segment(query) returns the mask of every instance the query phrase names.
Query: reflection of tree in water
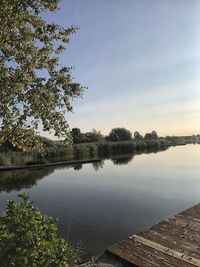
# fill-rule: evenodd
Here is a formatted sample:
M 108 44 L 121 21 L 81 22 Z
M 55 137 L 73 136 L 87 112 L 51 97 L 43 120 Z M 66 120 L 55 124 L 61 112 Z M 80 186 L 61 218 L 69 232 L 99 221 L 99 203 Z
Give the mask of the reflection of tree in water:
M 158 148 L 156 147 L 152 148 L 140 149 L 136 149 L 135 151 L 135 155 L 144 154 L 156 153 L 167 150 L 169 147 L 165 146 L 167 147 L 162 147 Z
M 144 154 L 156 153 L 167 150 L 169 148 L 167 147 L 158 148 L 154 147 L 156 148 L 151 148 L 141 149 L 135 150 L 130 153 L 120 154 L 116 154 L 111 156 L 111 158 L 112 162 L 116 165 L 123 165 L 127 164 L 132 161 L 135 155 Z
M 134 157 L 134 153 L 130 153 L 132 154 L 128 154 L 118 155 L 111 158 L 111 159 L 115 166 L 116 165 L 123 165 L 127 164 L 131 161 L 132 161 Z
M 103 169 L 104 164 L 104 160 L 100 160 L 102 161 L 93 162 L 92 164 L 95 171 L 98 171 L 99 169 Z
M 25 169 L 21 170 L 11 171 L 1 172 L 0 175 L 0 192 L 4 191 L 6 192 L 10 192 L 14 190 L 18 191 L 24 188 L 30 188 L 38 183 L 37 182 L 37 181 L 54 172 L 54 168 L 42 168 L 44 169 L 39 169 L 29 170 Z
M 12 171 L 0 172 L 0 192 L 10 192 L 14 190 L 18 191 L 24 188 L 30 188 L 37 184 L 37 180 L 38 181 L 54 172 L 55 169 L 59 169 L 61 170 L 63 169 L 74 168 L 74 170 L 79 170 L 82 168 L 82 164 L 72 164 L 74 165 L 62 166 L 55 166 L 50 168 L 32 169 L 31 170 L 27 169 Z M 111 158 L 112 162 L 116 165 L 128 164 L 129 162 L 133 160 L 135 154 L 136 155 L 146 153 L 156 153 L 160 151 L 163 151 L 167 149 L 167 147 L 163 148 L 157 148 L 139 149 L 135 150 L 131 153 L 122 154 L 118 153 L 112 153 L 108 158 L 107 156 L 103 157 L 100 161 L 92 163 L 94 170 L 97 171 L 102 168 L 103 168 L 104 164 L 104 159 Z
M 77 164 L 72 165 L 74 169 L 74 170 L 78 170 L 82 169 L 83 165 L 84 164 L 79 163 Z

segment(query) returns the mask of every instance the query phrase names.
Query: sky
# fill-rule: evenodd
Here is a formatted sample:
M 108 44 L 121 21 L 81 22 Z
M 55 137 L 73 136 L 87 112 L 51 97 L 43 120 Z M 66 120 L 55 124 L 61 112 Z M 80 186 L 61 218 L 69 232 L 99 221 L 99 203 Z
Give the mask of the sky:
M 138 130 L 142 135 L 155 129 L 160 136 L 171 135 L 188 135 L 200 133 L 200 12 L 200 0 L 64 0 L 59 3 L 60 10 L 54 13 L 45 14 L 44 19 L 65 26 L 75 25 L 80 28 L 72 37 L 66 51 L 61 55 L 61 65 L 74 66 L 73 75 L 76 81 L 87 87 L 82 99 L 77 99 L 73 104 L 74 110 L 73 114 L 66 114 L 70 127 L 78 127 L 84 132 L 94 129 L 99 130 L 104 134 L 108 134 L 111 129 L 117 127 L 124 127 L 133 132 Z

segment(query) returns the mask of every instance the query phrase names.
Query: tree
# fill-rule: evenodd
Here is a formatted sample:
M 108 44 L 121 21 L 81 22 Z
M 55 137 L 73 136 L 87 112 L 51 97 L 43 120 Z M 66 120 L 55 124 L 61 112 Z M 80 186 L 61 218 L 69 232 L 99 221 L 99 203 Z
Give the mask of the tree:
M 67 137 L 69 132 L 69 127 L 65 117 L 67 112 L 72 112 L 71 100 L 82 95 L 84 88 L 73 80 L 72 73 L 72 68 L 60 65 L 59 56 L 62 51 L 65 50 L 65 45 L 69 42 L 71 34 L 75 33 L 78 28 L 73 26 L 66 28 L 60 26 L 53 23 L 48 23 L 41 18 L 41 14 L 46 11 L 55 11 L 58 7 L 58 0 L 26 0 L 22 1 L 10 0 L 2 0 L 0 10 L 0 29 L 1 33 L 0 46 L 0 55 L 1 59 L 0 64 L 0 123 L 1 127 L 0 138 L 0 146 L 8 140 L 16 146 L 18 145 L 18 141 L 21 137 L 25 142 L 20 144 L 23 150 L 28 141 L 33 139 L 39 126 L 45 131 L 52 131 L 57 138 L 62 136 Z M 24 136 L 23 129 L 30 129 Z M 37 141 L 33 146 L 37 146 Z
M 152 136 L 151 133 L 146 133 L 144 137 L 146 141 L 147 140 L 152 140 Z
M 151 133 L 146 133 L 144 138 L 147 140 L 153 140 L 158 139 L 158 136 L 156 131 L 152 131 Z
M 107 140 L 112 142 L 121 141 L 130 141 L 132 139 L 132 135 L 130 131 L 124 128 L 113 128 L 109 134 L 106 138 Z
M 80 129 L 78 128 L 73 128 L 71 132 L 72 139 L 74 144 L 81 143 L 82 141 L 82 134 Z
M 81 133 L 81 130 L 78 128 L 73 128 L 71 133 L 73 142 L 74 144 L 85 143 L 100 142 L 104 140 L 104 138 L 100 131 L 95 131 L 97 130 L 93 129 L 92 132 Z
M 44 149 L 46 146 L 45 142 L 43 141 L 47 138 L 43 138 L 35 134 L 31 131 L 27 129 L 20 128 L 16 128 L 14 133 L 13 134 L 12 138 L 5 139 L 3 143 L 3 144 L 0 145 L 0 151 L 27 151 L 32 148 L 37 147 L 38 150 Z M 30 138 L 30 140 L 27 141 L 28 138 Z M 49 140 L 49 142 L 54 142 L 50 140 Z M 1 132 L 0 135 L 1 137 Z
M 82 134 L 83 138 L 82 142 L 90 143 L 91 142 L 100 142 L 104 140 L 104 138 L 100 131 L 95 131 L 97 130 L 93 129 L 92 132 L 89 132 Z
M 25 194 L 19 195 L 22 199 L 22 203 L 14 203 L 13 201 L 9 201 L 4 212 L 0 217 L 0 257 L 1 267 L 10 267 L 14 266 L 19 267 L 19 266 L 28 267 L 32 266 L 43 267 L 43 266 L 50 267 L 57 266 L 62 267 L 66 267 L 70 264 L 76 262 L 77 258 L 77 250 L 71 249 L 65 240 L 57 236 L 57 227 L 53 218 L 42 214 L 38 208 L 34 207 L 28 195 L 24 193 Z
M 141 135 L 140 134 L 138 131 L 135 131 L 134 134 L 134 139 L 137 140 L 143 140 L 143 136 Z
M 154 129 L 151 133 L 152 137 L 152 139 L 158 139 L 158 135 L 156 131 Z

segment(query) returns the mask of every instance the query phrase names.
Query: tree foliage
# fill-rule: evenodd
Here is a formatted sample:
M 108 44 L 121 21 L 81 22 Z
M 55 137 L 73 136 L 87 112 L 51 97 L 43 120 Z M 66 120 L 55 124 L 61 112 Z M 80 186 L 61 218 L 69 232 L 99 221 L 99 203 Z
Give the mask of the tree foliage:
M 32 139 L 39 126 L 45 131 L 52 131 L 57 137 L 67 136 L 68 132 L 68 124 L 66 120 L 66 113 L 72 111 L 71 101 L 75 98 L 81 96 L 84 88 L 79 84 L 75 82 L 72 76 L 72 68 L 60 65 L 59 54 L 62 53 L 70 39 L 71 34 L 75 33 L 78 28 L 73 26 L 66 28 L 60 26 L 54 23 L 48 23 L 41 18 L 41 14 L 46 11 L 55 11 L 58 7 L 58 0 L 25 0 L 21 1 L 11 0 L 2 0 L 0 10 L 0 29 L 1 33 L 0 44 L 0 121 L 1 128 L 0 137 L 0 145 L 9 139 L 11 143 L 17 146 L 19 144 L 24 150 L 28 147 L 22 142 L 18 142 L 23 134 L 22 128 L 29 129 L 23 137 L 24 142 Z M 30 144 L 36 146 L 38 143 Z
M 92 132 L 87 132 L 83 134 L 83 140 L 82 142 L 86 143 L 90 142 L 88 143 L 93 142 L 99 142 L 104 141 L 104 137 L 101 133 L 100 131 L 95 131 L 97 130 L 93 129 Z
M 156 131 L 154 129 L 151 133 L 152 139 L 158 139 L 158 135 Z
M 128 141 L 132 139 L 132 135 L 130 131 L 124 128 L 113 128 L 109 134 L 106 138 L 107 140 L 112 142 L 123 141 Z
M 67 267 L 70 263 L 75 262 L 77 256 L 77 252 L 71 249 L 64 239 L 57 237 L 57 227 L 55 223 L 55 219 L 43 215 L 37 208 L 33 206 L 28 195 L 24 193 L 25 194 L 19 195 L 23 201 L 22 203 L 14 203 L 13 201 L 9 201 L 7 205 L 4 213 L 0 218 L 0 259 L 1 267 L 58 267 Z
M 82 134 L 80 129 L 78 128 L 73 128 L 71 132 L 72 139 L 74 144 L 77 144 L 82 142 Z
M 134 140 L 143 140 L 143 136 L 137 131 L 135 131 L 134 134 Z
M 151 133 L 146 133 L 144 138 L 147 140 L 153 140 L 158 139 L 158 136 L 156 131 L 152 131 Z
M 80 129 L 78 128 L 73 128 L 71 133 L 73 142 L 75 144 L 83 143 L 87 143 L 100 142 L 105 140 L 103 135 L 102 135 L 100 131 L 96 131 L 94 128 L 91 132 L 82 133 Z

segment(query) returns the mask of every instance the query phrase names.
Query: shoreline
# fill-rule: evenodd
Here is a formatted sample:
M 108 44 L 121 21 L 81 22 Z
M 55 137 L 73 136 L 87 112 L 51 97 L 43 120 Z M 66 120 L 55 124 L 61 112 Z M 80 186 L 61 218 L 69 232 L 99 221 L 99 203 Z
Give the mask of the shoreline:
M 46 167 L 57 166 L 61 166 L 79 164 L 85 164 L 90 163 L 101 162 L 101 160 L 106 159 L 108 155 L 107 154 L 107 150 L 106 153 L 105 154 L 106 156 L 104 158 L 98 150 L 98 155 L 94 155 L 97 157 L 90 158 L 88 154 L 86 159 L 79 159 L 60 161 L 56 161 L 37 164 L 32 163 L 34 164 L 7 166 L 0 166 L 0 172 L 7 171 L 13 171 L 23 169 L 34 169 Z M 169 147 L 183 146 L 188 144 L 190 143 L 175 143 L 161 144 L 163 145 L 157 143 L 152 145 L 150 142 L 144 143 L 129 143 L 130 142 L 122 143 L 109 143 L 105 145 L 107 146 L 110 145 L 115 148 L 117 147 L 120 148 L 122 144 L 122 148 L 123 148 L 125 144 L 126 149 L 128 145 L 129 149 L 130 144 L 133 146 L 132 149 L 134 152 L 139 151 L 146 154 L 146 150 L 150 149 L 157 149 L 161 151 L 165 148 L 166 149 L 171 148 Z M 129 152 L 125 151 L 121 151 L 124 153 L 122 154 L 126 154 Z M 114 152 L 113 156 L 117 156 L 118 152 L 116 155 Z M 97 146 L 103 144 L 94 144 L 97 145 Z M 200 144 L 198 143 L 192 143 L 195 144 Z M 108 149 L 108 147 L 106 147 L 106 150 Z M 130 150 L 129 153 L 131 153 Z M 109 150 L 111 149 L 110 147 Z
M 85 164 L 90 163 L 99 162 L 102 160 L 100 159 L 87 159 L 83 160 L 73 160 L 69 161 L 55 162 L 40 164 L 31 165 L 17 166 L 0 167 L 0 172 L 4 171 L 8 171 L 24 169 L 29 169 L 40 168 L 53 166 L 57 166 L 79 164 Z

